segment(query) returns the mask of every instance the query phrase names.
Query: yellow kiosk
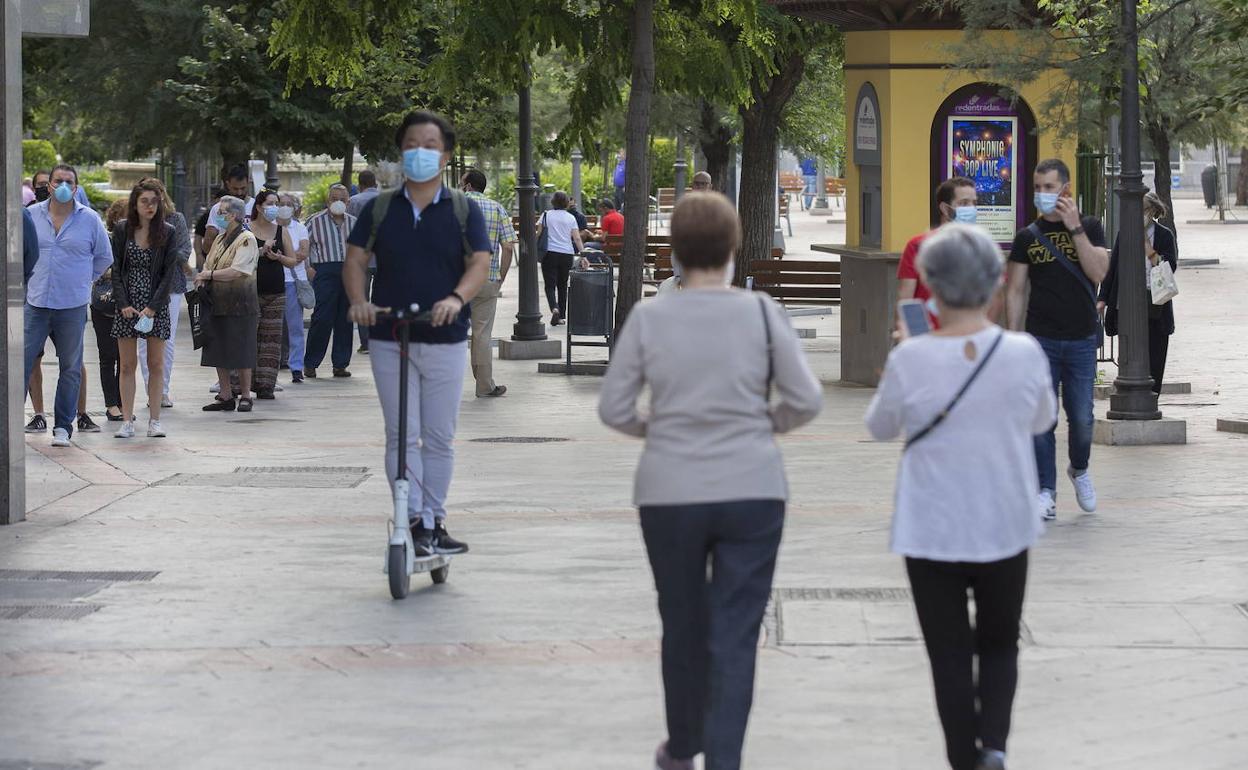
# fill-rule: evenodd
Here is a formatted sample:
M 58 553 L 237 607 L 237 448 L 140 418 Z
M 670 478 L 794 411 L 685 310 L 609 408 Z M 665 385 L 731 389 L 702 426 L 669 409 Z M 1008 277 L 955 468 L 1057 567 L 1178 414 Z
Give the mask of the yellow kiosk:
M 890 348 L 899 257 L 907 241 L 939 221 L 932 198 L 935 187 L 950 176 L 967 176 L 976 181 L 980 222 L 1005 249 L 1015 233 L 1035 217 L 1031 173 L 1038 159 L 1058 156 L 1074 169 L 1077 137 L 1058 135 L 1034 113 L 1063 82 L 1060 71 L 1053 71 L 1017 93 L 949 65 L 949 49 L 964 38 L 957 19 L 931 11 L 923 0 L 768 0 L 782 12 L 836 25 L 845 32 L 846 156 L 846 244 L 815 245 L 815 249 L 841 257 L 842 381 L 875 386 Z M 1016 33 L 1002 31 L 983 34 L 1017 37 Z

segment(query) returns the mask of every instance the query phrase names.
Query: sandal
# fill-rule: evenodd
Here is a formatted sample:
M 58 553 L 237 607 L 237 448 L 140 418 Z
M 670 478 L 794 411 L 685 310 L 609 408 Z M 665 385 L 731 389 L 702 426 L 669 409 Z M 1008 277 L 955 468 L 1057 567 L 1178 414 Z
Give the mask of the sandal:
M 213 402 L 201 408 L 202 410 L 208 412 L 223 411 L 228 412 L 237 409 L 234 398 L 224 399 L 216 397 Z
M 251 412 L 254 405 L 253 399 L 249 397 L 243 397 L 238 400 L 237 411 L 240 412 Z

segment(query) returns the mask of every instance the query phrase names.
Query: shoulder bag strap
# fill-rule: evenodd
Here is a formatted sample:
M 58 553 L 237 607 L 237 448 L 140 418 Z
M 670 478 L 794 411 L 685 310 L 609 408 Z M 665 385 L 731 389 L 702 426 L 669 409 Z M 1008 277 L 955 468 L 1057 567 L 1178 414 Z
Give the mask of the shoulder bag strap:
M 963 396 L 980 374 L 997 349 L 1004 336 L 1004 332 L 1000 332 L 971 374 L 945 408 L 940 411 L 925 427 L 912 436 L 908 437 L 903 450 L 908 449 L 915 443 L 925 437 L 945 420 L 950 412 L 959 402 Z
M 761 309 L 766 342 L 766 351 L 768 367 L 766 382 L 766 396 L 768 401 L 770 401 L 771 394 L 774 377 L 774 348 L 769 318 L 766 303 L 766 294 L 758 293 L 759 301 L 759 305 Z
M 1096 288 L 1081 268 L 1075 265 L 1040 229 L 1037 223 L 1033 222 L 1026 228 L 1033 236 L 1054 258 L 1064 268 L 1078 279 L 1090 296 L 1093 304 L 1097 303 Z

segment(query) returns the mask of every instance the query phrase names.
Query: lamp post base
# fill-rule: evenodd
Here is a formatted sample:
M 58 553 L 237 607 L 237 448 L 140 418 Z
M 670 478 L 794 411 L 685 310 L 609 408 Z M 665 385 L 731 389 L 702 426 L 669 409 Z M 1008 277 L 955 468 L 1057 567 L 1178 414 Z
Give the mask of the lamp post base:
M 1187 426 L 1184 420 L 1169 418 L 1161 418 L 1154 420 L 1097 420 L 1094 425 L 1093 434 L 1093 443 L 1101 445 L 1126 446 L 1165 445 L 1183 445 L 1187 443 Z

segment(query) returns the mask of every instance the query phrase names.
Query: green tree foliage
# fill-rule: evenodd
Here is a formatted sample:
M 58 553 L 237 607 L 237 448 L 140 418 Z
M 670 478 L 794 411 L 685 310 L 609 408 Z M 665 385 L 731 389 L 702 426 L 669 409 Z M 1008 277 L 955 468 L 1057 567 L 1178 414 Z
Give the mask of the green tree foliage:
M 30 139 L 22 141 L 22 163 L 23 173 L 28 177 L 39 171 L 49 171 L 57 162 L 57 153 L 53 144 L 47 140 Z

